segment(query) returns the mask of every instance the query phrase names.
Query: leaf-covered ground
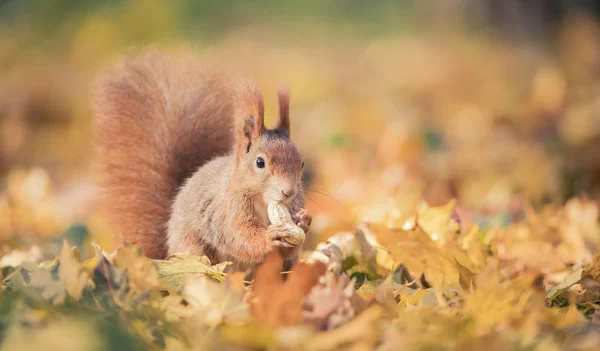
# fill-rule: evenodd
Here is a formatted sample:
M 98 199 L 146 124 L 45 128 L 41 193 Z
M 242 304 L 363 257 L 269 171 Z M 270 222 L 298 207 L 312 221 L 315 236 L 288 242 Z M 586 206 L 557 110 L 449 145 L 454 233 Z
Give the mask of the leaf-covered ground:
M 453 202 L 440 207 L 417 206 L 412 213 L 403 213 L 393 203 L 360 222 L 355 231 L 338 233 L 305 254 L 302 261 L 290 272 L 279 272 L 283 262 L 276 252 L 258 269 L 253 281 L 246 281 L 243 273 L 224 273 L 227 263 L 213 265 L 204 257 L 176 254 L 164 260 L 148 260 L 135 247 L 122 247 L 109 254 L 93 243 L 94 256 L 83 260 L 79 249 L 64 240 L 57 256 L 49 261 L 37 246 L 8 253 L 2 258 L 1 333 L 4 349 L 36 349 L 48 342 L 68 343 L 68 349 L 79 350 L 86 349 L 283 349 L 316 350 L 357 349 L 460 350 L 489 348 L 495 350 L 593 350 L 600 341 L 600 257 L 591 255 L 600 241 L 597 205 L 589 200 L 574 198 L 561 208 L 548 207 L 538 212 L 528 211 L 525 218 L 502 229 L 465 228 Z
M 59 9 L 58 0 L 50 8 L 0 21 L 0 192 L 0 350 L 196 350 L 253 349 L 292 350 L 596 350 L 600 340 L 600 167 L 600 98 L 600 25 L 586 16 L 566 18 L 547 47 L 526 45 L 441 26 L 375 33 L 376 26 L 320 24 L 291 16 L 287 25 L 260 26 L 252 11 L 237 10 L 235 17 L 252 16 L 251 25 L 210 37 L 197 20 L 171 6 L 171 1 L 133 1 L 93 7 L 93 11 Z M 192 39 L 203 59 L 257 79 L 265 94 L 267 116 L 273 115 L 276 82 L 284 79 L 292 88 L 292 136 L 306 160 L 307 207 L 314 217 L 301 262 L 293 271 L 280 273 L 279 256 L 270 256 L 251 282 L 243 275 L 226 273 L 227 266 L 182 253 L 161 261 L 148 260 L 135 247 L 116 247 L 112 232 L 97 215 L 90 140 L 90 84 L 99 70 L 132 45 L 158 41 L 165 45 Z M 208 9 L 215 27 L 227 26 L 217 9 Z M 65 10 L 62 22 L 48 19 Z

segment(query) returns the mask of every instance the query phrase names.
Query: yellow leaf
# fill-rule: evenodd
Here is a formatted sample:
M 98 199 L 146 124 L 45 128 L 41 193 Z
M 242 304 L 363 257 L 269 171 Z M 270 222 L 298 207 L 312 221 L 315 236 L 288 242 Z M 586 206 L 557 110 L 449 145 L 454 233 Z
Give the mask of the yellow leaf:
M 168 257 L 164 260 L 152 260 L 158 268 L 159 279 L 162 283 L 167 284 L 177 289 L 181 289 L 184 285 L 186 279 L 191 277 L 204 276 L 208 276 L 218 281 L 222 281 L 225 276 L 224 269 L 230 264 L 227 262 L 220 263 L 213 266 L 210 261 L 206 256 L 198 256 L 182 253 L 178 253 Z
M 418 289 L 415 291 L 411 289 L 405 289 L 400 295 L 400 306 L 406 306 L 408 305 L 413 306 L 417 306 L 425 296 L 429 294 L 429 291 L 425 289 Z
M 360 314 L 350 322 L 336 329 L 315 335 L 307 344 L 307 349 L 314 350 L 331 350 L 340 349 L 342 346 L 358 342 L 364 342 L 373 347 L 377 340 L 379 332 L 379 321 L 384 312 L 381 306 L 374 305 Z
M 82 269 L 83 267 L 75 256 L 72 249 L 68 245 L 66 241 L 63 241 L 63 248 L 59 257 L 59 275 L 60 279 L 64 284 L 65 289 L 70 296 L 76 300 L 80 299 L 83 293 L 84 288 L 89 284 L 90 278 L 87 272 Z
M 439 207 L 430 207 L 424 203 L 418 212 L 417 223 L 423 230 L 434 241 L 442 243 L 442 244 L 449 240 L 448 236 L 452 233 L 457 232 L 460 228 L 458 223 L 451 217 L 456 201 L 453 199 L 446 205 Z
M 154 262 L 142 255 L 140 250 L 131 246 L 127 246 L 117 249 L 114 259 L 116 265 L 120 268 L 128 272 L 129 279 L 131 286 L 139 290 L 155 287 L 159 284 L 159 275 L 158 270 Z
M 181 294 L 190 305 L 197 318 L 201 320 L 203 324 L 210 326 L 216 326 L 224 322 L 231 324 L 240 324 L 249 321 L 250 317 L 248 305 L 242 302 L 242 296 L 235 293 L 230 290 L 223 284 L 210 279 L 206 276 L 199 276 L 187 282 Z

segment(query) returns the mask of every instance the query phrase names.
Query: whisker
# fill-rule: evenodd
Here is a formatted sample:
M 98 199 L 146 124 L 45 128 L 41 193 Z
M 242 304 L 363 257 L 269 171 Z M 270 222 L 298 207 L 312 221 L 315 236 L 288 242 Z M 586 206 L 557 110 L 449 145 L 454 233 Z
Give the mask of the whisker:
M 308 200 L 312 201 L 312 202 L 320 208 L 322 209 L 324 207 L 321 205 L 315 200 L 307 196 L 305 196 L 305 199 Z
M 307 192 L 311 192 L 321 194 L 329 198 L 334 201 L 335 204 L 345 212 L 348 216 L 352 217 L 352 211 L 343 204 L 338 200 L 332 196 L 324 192 L 317 190 L 309 188 L 304 188 L 303 190 Z M 315 201 L 311 199 L 313 202 Z
M 343 204 L 335 198 L 332 196 L 324 192 L 318 190 L 307 188 L 302 189 L 309 192 L 317 193 L 326 196 L 335 202 L 338 205 L 343 207 Z

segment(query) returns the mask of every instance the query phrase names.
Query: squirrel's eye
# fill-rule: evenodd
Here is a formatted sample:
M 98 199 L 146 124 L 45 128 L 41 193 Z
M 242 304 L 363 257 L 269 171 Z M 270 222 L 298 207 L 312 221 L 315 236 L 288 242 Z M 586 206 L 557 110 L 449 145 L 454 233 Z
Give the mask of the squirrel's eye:
M 304 169 L 305 164 L 303 161 L 302 164 L 301 168 Z
M 262 157 L 258 157 L 256 160 L 256 166 L 261 169 L 265 167 L 265 162 L 263 158 Z

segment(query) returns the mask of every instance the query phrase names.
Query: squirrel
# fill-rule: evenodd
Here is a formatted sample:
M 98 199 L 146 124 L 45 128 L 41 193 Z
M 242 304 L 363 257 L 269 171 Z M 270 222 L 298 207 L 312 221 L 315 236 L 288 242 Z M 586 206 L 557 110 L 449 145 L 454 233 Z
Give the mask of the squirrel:
M 171 254 L 181 252 L 207 256 L 212 263 L 230 261 L 233 269 L 241 271 L 257 267 L 271 250 L 279 250 L 289 267 L 297 260 L 301 244 L 295 246 L 284 240 L 290 237 L 289 228 L 270 224 L 266 209 L 270 202 L 279 201 L 287 206 L 295 223 L 307 232 L 313 218 L 305 208 L 301 177 L 304 163 L 300 154 L 290 137 L 289 90 L 282 84 L 278 90 L 278 113 L 274 129 L 267 129 L 264 124 L 264 102 L 256 83 L 246 80 L 234 82 L 218 70 L 202 66 L 191 50 L 173 56 L 154 49 L 145 49 L 127 56 L 101 76 L 94 88 L 94 102 L 98 184 L 101 193 L 100 202 L 109 225 L 116 230 L 122 242 L 140 247 L 148 258 L 162 259 Z

